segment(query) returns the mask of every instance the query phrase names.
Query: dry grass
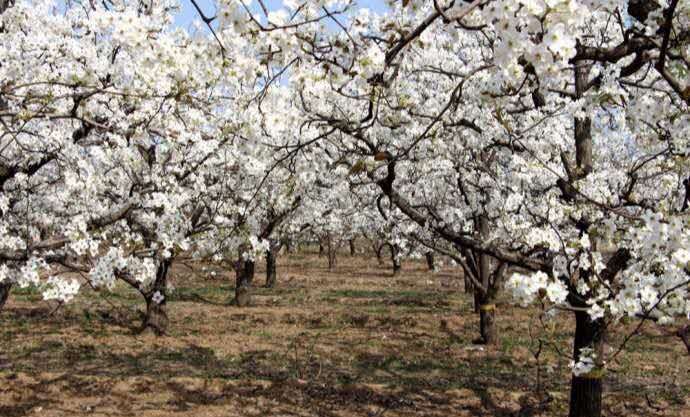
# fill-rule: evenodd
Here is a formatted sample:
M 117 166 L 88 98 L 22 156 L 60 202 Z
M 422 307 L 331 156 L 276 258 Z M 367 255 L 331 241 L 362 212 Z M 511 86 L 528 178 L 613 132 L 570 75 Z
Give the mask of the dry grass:
M 368 259 L 341 257 L 337 271 L 326 271 L 326 260 L 313 255 L 293 255 L 279 263 L 279 288 L 257 289 L 253 307 L 241 309 L 224 305 L 231 296 L 232 284 L 226 271 L 216 280 L 195 279 L 184 266 L 174 269 L 172 280 L 177 288 L 169 301 L 170 336 L 133 335 L 131 329 L 138 324 L 141 299 L 124 287 L 98 297 L 83 297 L 54 313 L 32 292 L 16 292 L 0 317 L 0 417 L 33 416 L 432 416 L 558 416 L 566 414 L 572 321 L 568 317 L 542 326 L 537 319 L 537 311 L 515 308 L 506 303 L 499 303 L 500 347 L 486 350 L 470 343 L 477 335 L 477 318 L 472 312 L 471 297 L 463 293 L 453 268 L 430 274 L 421 264 L 405 264 L 401 277 L 391 277 L 389 270 Z M 631 342 L 630 351 L 619 358 L 606 378 L 606 416 L 690 416 L 690 362 L 682 344 L 651 329 Z M 257 271 L 256 286 L 262 285 L 263 274 Z M 548 341 L 537 356 L 539 340 Z M 612 343 L 621 339 L 622 333 L 612 335 Z

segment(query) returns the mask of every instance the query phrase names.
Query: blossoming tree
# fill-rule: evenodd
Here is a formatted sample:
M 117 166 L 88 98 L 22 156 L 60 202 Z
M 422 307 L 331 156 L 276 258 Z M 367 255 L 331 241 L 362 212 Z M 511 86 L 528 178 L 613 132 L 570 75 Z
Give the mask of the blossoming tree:
M 281 62 L 297 59 L 301 65 L 292 67 L 291 81 L 300 97 L 305 118 L 329 136 L 302 141 L 301 146 L 327 142 L 333 154 L 367 166 L 359 175 L 374 182 L 391 205 L 427 231 L 444 239 L 461 261 L 494 267 L 493 282 L 500 283 L 499 275 L 515 270 L 507 287 L 525 303 L 537 297 L 574 312 L 576 320 L 570 416 L 596 416 L 601 414 L 602 372 L 605 362 L 603 346 L 605 331 L 626 315 L 667 324 L 688 313 L 688 219 L 687 215 L 688 111 L 688 5 L 680 2 L 542 0 L 449 2 L 412 0 L 397 3 L 387 16 L 356 13 L 340 31 L 317 32 L 291 22 L 306 22 L 312 15 L 295 10 L 290 19 L 267 27 L 255 22 L 256 32 L 279 32 L 302 45 L 300 51 L 281 49 Z

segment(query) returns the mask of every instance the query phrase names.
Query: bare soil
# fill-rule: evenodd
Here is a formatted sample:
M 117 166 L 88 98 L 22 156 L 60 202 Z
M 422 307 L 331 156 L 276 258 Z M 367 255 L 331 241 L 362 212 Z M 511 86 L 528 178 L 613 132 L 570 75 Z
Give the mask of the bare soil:
M 244 309 L 227 305 L 233 293 L 232 272 L 219 270 L 214 279 L 199 273 L 201 268 L 176 265 L 170 277 L 175 289 L 168 298 L 169 335 L 134 334 L 145 306 L 142 298 L 124 286 L 110 292 L 86 292 L 75 301 L 57 309 L 33 291 L 15 290 L 0 317 L 0 417 L 39 416 L 224 416 L 567 416 L 569 364 L 574 319 L 566 312 L 554 320 L 541 321 L 538 308 L 522 309 L 504 300 L 498 304 L 499 347 L 488 348 L 471 343 L 478 335 L 478 318 L 473 312 L 472 297 L 464 292 L 457 268 L 447 267 L 437 272 L 428 272 L 423 262 L 403 264 L 403 274 L 393 278 L 391 265 L 377 265 L 375 259 L 340 255 L 337 269 L 328 272 L 326 258 L 311 254 L 295 254 L 279 259 L 278 288 L 263 289 L 263 269 L 256 271 L 254 305 Z M 605 416 L 690 416 L 690 360 L 682 343 L 650 324 L 628 344 L 628 350 L 615 358 L 605 379 Z M 611 335 L 609 346 L 616 346 L 637 323 L 632 322 Z

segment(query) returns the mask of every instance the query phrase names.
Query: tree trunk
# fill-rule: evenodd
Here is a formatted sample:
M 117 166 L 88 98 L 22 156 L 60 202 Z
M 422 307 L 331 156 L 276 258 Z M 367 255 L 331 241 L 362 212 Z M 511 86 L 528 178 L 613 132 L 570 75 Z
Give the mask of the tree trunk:
M 277 281 L 276 254 L 275 248 L 270 248 L 266 252 L 266 279 L 265 288 L 275 288 Z
M 481 298 L 481 294 L 480 289 L 476 288 L 475 289 L 473 285 L 473 290 L 474 308 L 474 312 L 478 314 L 480 313 L 480 307 L 482 303 Z
M 11 289 L 12 285 L 11 283 L 4 283 L 0 284 L 0 312 L 1 312 L 10 294 Z
M 350 256 L 354 257 L 356 254 L 356 250 L 355 241 L 354 239 L 350 239 L 349 242 Z
M 9 283 L 0 283 L 0 312 L 1 312 L 9 296 L 12 285 L 13 284 Z M 10 7 L 14 5 L 14 0 L 0 0 L 0 16 Z M 4 110 L 7 106 L 7 103 L 0 96 L 0 110 Z M 0 25 L 0 33 L 4 32 Z M 0 212 L 0 218 L 2 215 Z
M 596 368 L 588 374 L 577 376 L 573 375 L 571 381 L 570 406 L 569 417 L 600 417 L 602 413 L 602 395 L 603 391 L 602 374 L 600 368 Z M 591 348 L 596 354 L 595 364 L 601 362 L 605 337 L 605 330 L 601 320 L 592 321 L 587 312 L 576 312 L 576 327 L 573 357 L 576 362 L 580 359 L 581 348 Z
M 430 251 L 431 252 L 427 252 L 425 255 L 427 266 L 430 271 L 433 271 L 435 266 L 434 254 Z
M 378 245 L 377 247 L 376 243 L 374 246 L 376 258 L 379 265 L 382 265 L 383 263 L 383 253 L 384 245 Z
M 483 253 L 479 255 L 479 278 L 483 287 L 487 290 L 483 292 L 477 288 L 475 290 L 475 309 L 478 310 L 480 318 L 480 342 L 489 345 L 495 345 L 498 341 L 498 337 L 496 325 L 494 297 L 492 285 L 491 281 L 490 266 L 491 261 L 488 255 Z M 488 219 L 485 215 L 481 215 L 478 221 L 480 239 L 487 239 L 489 235 L 489 224 Z
M 390 245 L 391 251 L 391 257 L 393 265 L 393 276 L 396 276 L 400 274 L 401 270 L 400 249 L 399 245 L 395 244 L 391 244 L 393 245 Z
M 167 274 L 172 260 L 166 259 L 159 264 L 156 274 L 156 278 L 152 287 L 145 295 L 147 307 L 146 314 L 141 331 L 151 330 L 155 334 L 159 336 L 166 333 L 169 321 L 166 310 L 167 296 Z
M 14 4 L 14 0 L 0 0 L 0 14 L 1 14 L 9 8 L 13 6 Z
M 464 287 L 464 291 L 466 294 L 470 294 L 473 293 L 473 286 L 471 281 L 467 275 L 467 273 L 465 272 L 463 273 Z
M 255 265 L 254 261 L 239 259 L 236 263 L 236 278 L 235 299 L 233 300 L 233 304 L 239 307 L 245 307 L 251 305 L 251 289 L 254 276 Z
M 322 242 L 320 240 L 319 243 L 319 257 L 324 256 L 325 252 L 325 248 Z
M 337 249 L 334 244 L 333 240 L 329 234 L 327 238 L 327 247 L 328 267 L 329 271 L 332 271 L 335 267 L 337 262 L 336 255 Z
M 496 345 L 498 342 L 498 334 L 496 325 L 495 304 L 487 298 L 483 300 L 484 304 L 479 307 L 480 325 L 480 335 L 482 343 L 488 345 Z
M 294 247 L 292 239 L 288 238 L 284 239 L 284 244 L 286 248 L 286 252 L 289 254 L 291 254 L 295 252 L 295 247 Z

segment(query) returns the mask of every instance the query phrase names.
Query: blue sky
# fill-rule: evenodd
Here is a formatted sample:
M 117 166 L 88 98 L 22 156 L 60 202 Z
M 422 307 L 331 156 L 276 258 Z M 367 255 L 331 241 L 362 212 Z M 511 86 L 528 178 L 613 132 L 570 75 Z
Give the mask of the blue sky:
M 196 11 L 190 0 L 180 0 L 182 5 L 182 10 L 176 19 L 176 23 L 184 27 L 189 27 L 194 20 L 200 20 Z M 373 11 L 381 12 L 386 10 L 385 0 L 358 0 L 358 7 L 368 8 Z M 215 13 L 215 0 L 197 0 L 197 2 L 207 16 L 213 16 Z M 281 6 L 283 0 L 265 0 L 265 3 L 270 10 Z M 254 0 L 252 3 L 257 4 Z

